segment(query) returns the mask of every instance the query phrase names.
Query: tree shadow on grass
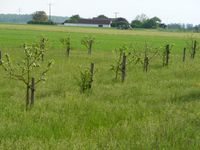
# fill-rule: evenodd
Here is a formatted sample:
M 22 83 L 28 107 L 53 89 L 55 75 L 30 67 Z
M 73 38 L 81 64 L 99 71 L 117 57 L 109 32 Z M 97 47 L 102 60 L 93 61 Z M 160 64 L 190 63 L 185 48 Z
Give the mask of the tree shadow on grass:
M 186 103 L 194 101 L 200 101 L 200 90 L 192 90 L 194 91 L 189 91 L 184 94 L 180 96 L 175 96 L 170 100 L 174 103 Z
M 66 92 L 63 90 L 57 89 L 55 90 L 48 90 L 44 92 L 38 92 L 37 96 L 39 99 L 43 99 L 44 98 L 54 96 L 59 97 L 63 97 L 66 95 L 64 93 Z

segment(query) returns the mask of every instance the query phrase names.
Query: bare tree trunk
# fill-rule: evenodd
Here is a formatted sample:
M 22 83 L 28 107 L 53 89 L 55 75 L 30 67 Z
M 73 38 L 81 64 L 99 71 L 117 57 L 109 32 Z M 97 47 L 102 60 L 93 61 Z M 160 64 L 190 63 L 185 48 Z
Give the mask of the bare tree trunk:
M 166 45 L 166 64 L 164 65 L 168 66 L 169 62 L 170 49 L 170 45 L 168 45 L 170 44 Z
M 124 52 L 123 55 L 123 56 L 121 70 L 121 81 L 124 82 L 125 81 L 126 73 L 126 56 Z
M 70 55 L 70 48 L 68 46 L 67 51 L 67 57 L 71 56 Z
M 148 72 L 149 59 L 148 56 L 145 56 L 144 61 L 144 65 L 143 70 L 144 72 Z
M 90 74 L 90 78 L 89 89 L 93 88 L 92 87 L 93 78 L 94 74 L 94 63 L 91 63 Z
M 92 51 L 92 41 L 89 41 L 89 43 L 88 54 L 91 55 Z
M 33 106 L 34 105 L 35 97 L 35 80 L 36 79 L 32 78 L 31 85 L 31 101 L 30 106 Z
M 26 92 L 26 110 L 28 110 L 30 101 L 30 86 L 28 84 L 27 86 L 26 89 L 27 87 Z
M 183 62 L 185 62 L 186 54 L 186 48 L 184 48 L 183 51 Z
M 197 41 L 195 40 L 196 41 L 192 42 L 192 49 L 191 58 L 194 59 L 195 57 L 197 45 Z
M 168 43 L 165 48 L 165 50 L 163 56 L 163 67 L 166 66 L 168 66 L 169 62 L 170 54 L 170 46 Z

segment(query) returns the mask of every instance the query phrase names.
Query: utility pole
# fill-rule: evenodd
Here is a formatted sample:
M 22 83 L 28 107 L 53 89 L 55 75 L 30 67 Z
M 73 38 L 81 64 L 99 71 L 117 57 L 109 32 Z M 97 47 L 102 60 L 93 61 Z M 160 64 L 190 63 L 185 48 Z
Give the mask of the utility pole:
M 114 12 L 115 16 L 116 19 L 117 17 L 119 13 L 120 12 Z
M 21 15 L 21 8 L 19 8 L 18 11 L 18 15 Z
M 49 20 L 50 22 L 52 18 L 51 17 L 51 11 L 52 3 L 47 4 L 49 5 Z

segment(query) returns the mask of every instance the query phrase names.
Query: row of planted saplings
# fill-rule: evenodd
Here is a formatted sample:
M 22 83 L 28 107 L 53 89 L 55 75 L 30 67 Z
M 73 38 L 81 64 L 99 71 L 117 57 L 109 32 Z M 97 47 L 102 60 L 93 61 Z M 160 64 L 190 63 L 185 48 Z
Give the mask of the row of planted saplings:
M 138 53 L 137 55 L 136 51 L 131 48 L 129 48 L 129 52 L 127 52 L 127 50 L 128 48 L 124 46 L 117 51 L 115 51 L 119 54 L 117 54 L 117 58 L 115 62 L 112 66 L 111 70 L 113 70 L 115 74 L 115 79 L 117 80 L 120 73 L 121 75 L 121 81 L 124 82 L 126 74 L 126 66 L 132 63 L 136 63 L 135 64 L 139 63 L 143 64 L 143 71 L 148 73 L 150 62 L 155 56 L 160 55 L 162 56 L 162 66 L 164 67 L 169 65 L 170 58 L 170 54 L 173 47 L 174 46 L 170 44 L 166 44 L 164 47 L 164 51 L 159 50 L 155 49 L 152 52 L 153 48 L 148 46 L 146 42 L 145 44 L 144 51 L 143 55 L 140 51 L 139 55 Z M 196 54 L 197 48 L 197 42 L 196 40 L 192 40 L 190 45 L 188 45 L 188 48 L 192 50 L 190 52 L 191 54 L 191 58 L 194 59 Z M 186 58 L 186 48 L 183 48 L 183 62 L 185 62 Z M 159 53 L 160 51 L 161 53 L 161 54 Z M 128 62 L 127 60 L 128 57 Z M 163 49 L 162 47 L 161 49 Z M 142 55 L 141 57 L 141 53 Z
M 87 36 L 85 37 L 81 40 L 81 44 L 87 48 L 89 56 L 90 55 L 92 54 L 92 48 L 95 42 L 95 38 L 91 36 Z M 68 58 L 70 56 L 71 48 L 72 50 L 71 42 L 71 38 L 69 34 L 68 36 L 65 36 L 67 37 L 61 39 L 60 41 L 66 49 L 66 54 Z
M 31 45 L 23 44 L 24 52 L 24 60 L 20 63 L 13 63 L 10 58 L 8 54 L 5 55 L 5 60 L 2 60 L 2 53 L 0 50 L 0 64 L 9 77 L 12 79 L 18 80 L 25 84 L 26 88 L 26 111 L 34 105 L 35 93 L 35 86 L 42 82 L 46 80 L 46 74 L 50 69 L 54 61 L 50 60 L 46 65 L 44 62 L 44 58 L 46 50 L 46 45 L 48 40 L 43 37 L 36 43 Z M 138 55 L 133 49 L 127 53 L 127 47 L 123 46 L 117 50 L 116 49 L 117 58 L 111 68 L 111 69 L 115 74 L 115 80 L 118 80 L 120 74 L 121 76 L 121 81 L 124 82 L 126 75 L 126 68 L 128 64 L 141 62 L 143 65 L 143 69 L 146 73 L 148 71 L 148 67 L 150 62 L 155 56 L 159 54 L 157 50 L 149 55 L 150 48 L 146 43 L 145 46 L 144 56 Z M 80 72 L 79 87 L 80 85 L 81 92 L 89 91 L 92 87 L 94 72 L 94 63 L 91 63 L 91 67 L 84 70 Z M 172 45 L 167 44 L 163 53 L 163 66 L 168 66 L 169 62 L 170 54 L 171 48 L 172 50 Z M 191 59 L 192 58 L 194 59 L 196 53 L 197 47 L 197 43 L 195 39 L 192 43 Z M 91 54 L 92 42 L 88 42 L 84 45 L 88 45 L 89 54 Z M 61 40 L 65 45 L 70 46 L 70 40 L 68 39 L 66 40 Z M 186 48 L 184 48 L 183 57 L 184 62 L 185 60 Z M 67 55 L 70 52 L 69 47 L 67 47 Z M 86 39 L 85 42 L 90 40 Z
M 2 52 L 0 49 L 0 65 L 6 73 L 9 78 L 12 79 L 17 80 L 22 82 L 26 87 L 26 100 L 25 102 L 26 106 L 26 110 L 30 109 L 34 105 L 35 95 L 35 87 L 40 83 L 46 81 L 46 75 L 49 71 L 54 61 L 55 60 L 47 60 L 47 64 L 46 65 L 44 61 L 45 53 L 47 50 L 47 45 L 48 39 L 44 37 L 42 37 L 38 42 L 31 45 L 25 44 L 23 45 L 24 53 L 24 59 L 20 62 L 22 63 L 15 63 L 11 60 L 9 55 L 5 53 L 5 59 L 2 59 Z M 79 86 L 81 87 L 81 92 L 85 92 L 87 90 L 92 88 L 93 76 L 94 69 L 94 65 L 92 62 L 91 66 L 91 70 L 90 72 L 86 71 L 81 72 L 81 77 Z M 91 54 L 92 50 L 92 46 L 94 42 L 94 38 L 90 36 L 84 38 L 81 42 L 82 44 L 88 48 L 88 54 Z M 67 51 L 67 55 L 69 58 L 71 47 L 71 43 L 69 35 L 67 38 L 66 38 L 61 39 L 62 44 L 66 47 Z
M 153 57 L 157 55 L 158 53 L 158 51 L 157 51 L 151 56 L 149 56 L 148 51 L 152 49 L 145 43 L 144 61 L 143 62 L 143 69 L 146 73 L 148 70 L 149 63 L 153 58 Z M 91 36 L 88 36 L 83 39 L 82 38 L 81 44 L 85 46 L 88 50 L 88 54 L 90 54 L 91 56 L 93 44 L 95 43 L 95 38 Z M 192 50 L 190 51 L 191 55 L 191 58 L 194 59 L 196 54 L 197 48 L 197 42 L 192 35 L 187 42 L 187 47 Z M 173 46 L 174 45 L 166 44 L 165 47 L 165 49 L 162 55 L 163 55 L 163 66 L 168 66 L 170 57 L 170 52 Z M 65 38 L 61 39 L 61 43 L 66 47 L 66 52 L 68 57 L 69 57 L 71 49 L 71 38 L 69 35 Z M 122 51 L 120 55 L 119 54 L 119 58 L 117 61 L 116 71 L 117 73 L 120 69 L 119 65 L 119 61 L 123 58 L 127 57 L 126 56 L 122 57 Z M 186 56 L 186 46 L 183 50 L 183 62 L 185 62 Z M 125 52 L 124 55 L 126 55 Z M 112 70 L 114 69 L 113 67 Z M 125 67 L 121 67 L 123 68 Z M 121 69 L 123 70 L 125 69 Z
M 154 49 L 147 45 L 147 43 L 145 43 L 144 52 L 144 54 L 141 53 L 137 54 L 135 50 L 132 48 L 125 46 L 123 46 L 117 50 L 115 50 L 117 55 L 116 54 L 117 57 L 114 63 L 114 64 L 111 65 L 111 70 L 114 72 L 115 76 L 115 80 L 118 80 L 119 76 L 121 76 L 121 82 L 125 82 L 126 72 L 127 65 L 129 65 L 132 63 L 136 64 L 138 63 L 142 63 L 143 65 L 143 70 L 144 72 L 148 72 L 148 69 L 150 62 L 155 56 L 160 55 L 159 53 L 160 51 L 155 49 L 154 52 L 150 52 Z M 90 70 L 89 68 L 87 69 L 83 72 L 81 72 L 81 83 L 80 81 L 81 92 L 85 92 L 86 90 L 91 89 L 93 80 L 94 70 L 94 65 L 92 62 Z M 162 55 L 162 66 L 164 67 L 169 65 L 170 55 L 173 45 L 167 44 L 164 46 L 164 50 L 161 55 Z M 191 48 L 191 58 L 194 59 L 195 57 L 196 52 L 197 48 L 197 42 L 195 39 L 192 43 Z M 184 48 L 183 51 L 183 62 L 185 62 L 186 54 L 186 48 Z M 144 56 L 139 55 L 140 54 L 141 54 Z

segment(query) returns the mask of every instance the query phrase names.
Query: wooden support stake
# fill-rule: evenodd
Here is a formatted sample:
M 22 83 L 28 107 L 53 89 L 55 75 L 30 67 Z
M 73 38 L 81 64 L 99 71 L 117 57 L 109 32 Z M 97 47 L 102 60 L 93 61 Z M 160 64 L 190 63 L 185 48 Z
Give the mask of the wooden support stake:
M 195 57 L 197 45 L 197 41 L 196 40 L 192 42 L 192 47 L 191 58 L 194 59 Z
M 93 78 L 94 74 L 94 63 L 91 63 L 90 72 L 90 78 L 89 89 L 93 88 L 92 87 Z
M 43 51 L 41 56 L 42 62 L 44 61 L 44 57 L 45 49 L 45 38 L 42 38 L 42 42 L 40 43 L 40 47 L 42 51 Z
M 124 82 L 125 81 L 126 73 L 126 56 L 124 52 L 123 55 L 122 61 L 121 72 L 121 81 Z
M 145 56 L 144 61 L 144 65 L 143 70 L 144 72 L 148 72 L 149 59 L 148 56 Z
M 185 62 L 186 54 L 186 48 L 184 48 L 183 51 L 183 62 Z
M 67 57 L 71 56 L 70 55 L 70 47 L 68 47 L 67 50 Z
M 30 87 L 31 86 L 27 85 L 26 90 L 26 112 L 28 110 L 30 102 Z
M 170 44 L 166 45 L 166 61 L 165 65 L 168 66 L 169 62 L 170 50 L 170 45 L 168 45 Z
M 31 101 L 30 105 L 33 106 L 34 105 L 35 97 L 35 80 L 36 79 L 32 78 L 31 83 Z
M 90 56 L 92 53 L 92 47 L 93 41 L 91 40 L 89 40 L 89 44 L 88 53 Z
M 70 55 L 71 46 L 70 43 L 70 38 L 68 36 L 67 45 L 67 57 L 71 56 Z

